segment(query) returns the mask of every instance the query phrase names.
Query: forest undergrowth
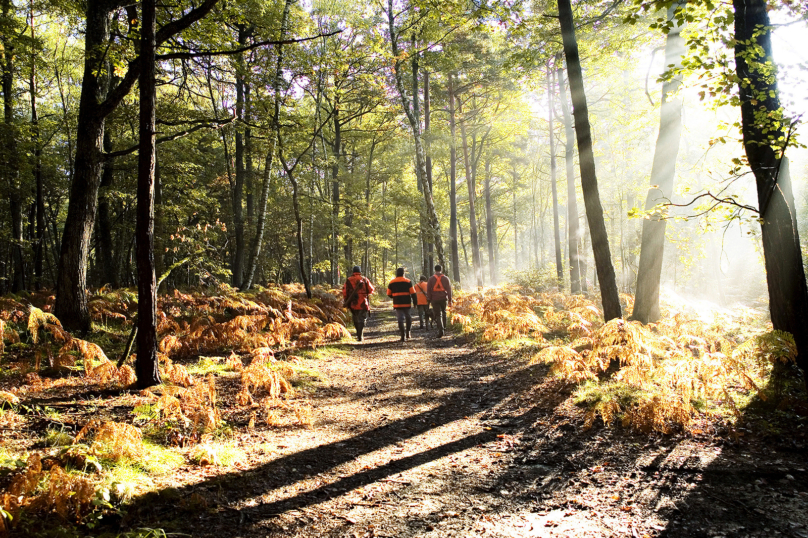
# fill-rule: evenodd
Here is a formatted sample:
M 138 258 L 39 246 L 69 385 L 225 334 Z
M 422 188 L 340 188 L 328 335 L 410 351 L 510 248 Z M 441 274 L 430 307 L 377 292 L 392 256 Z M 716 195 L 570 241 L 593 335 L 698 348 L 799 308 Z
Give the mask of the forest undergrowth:
M 302 356 L 316 352 L 316 347 L 350 338 L 338 293 L 320 290 L 308 300 L 302 287 L 291 285 L 241 293 L 229 287 L 167 294 L 158 298 L 159 365 L 163 385 L 137 392 L 131 343 L 137 303 L 134 291 L 99 289 L 89 301 L 94 330 L 83 338 L 68 333 L 50 312 L 54 297 L 46 292 L 0 298 L 0 330 L 4 336 L 0 345 L 0 536 L 12 532 L 32 535 L 48 527 L 48 519 L 92 529 L 101 519 L 119 514 L 119 507 L 132 497 L 158 487 L 159 478 L 188 463 L 202 468 L 237 465 L 240 452 L 233 439 L 235 429 L 312 427 L 311 407 L 306 397 L 318 380 L 318 374 L 304 366 Z
M 0 328 L 4 336 L 0 374 L 0 534 L 36 534 L 55 525 L 87 530 L 121 515 L 129 499 L 166 486 L 163 479 L 181 466 L 192 466 L 204 471 L 241 465 L 237 433 L 267 428 L 314 428 L 310 398 L 319 375 L 304 364 L 304 357 L 316 358 L 320 347 L 351 339 L 338 291 L 319 290 L 308 300 L 300 286 L 272 287 L 242 294 L 226 286 L 210 290 L 178 291 L 159 297 L 160 371 L 163 385 L 136 391 L 130 343 L 137 296 L 132 291 L 99 289 L 89 302 L 95 326 L 84 338 L 68 333 L 50 312 L 54 298 L 46 292 L 0 298 Z M 714 314 L 707 321 L 696 312 L 668 306 L 660 322 L 646 326 L 620 318 L 604 324 L 601 310 L 590 297 L 512 287 L 500 287 L 459 294 L 449 315 L 455 331 L 472 334 L 494 354 L 523 363 L 547 362 L 555 374 L 575 387 L 572 400 L 586 410 L 587 428 L 597 421 L 650 433 L 699 432 L 712 422 L 737 427 L 749 402 L 776 398 L 781 406 L 793 404 L 783 386 L 771 383 L 774 366 L 792 364 L 795 352 L 792 337 L 772 330 L 761 312 L 748 309 Z M 624 310 L 630 313 L 633 297 L 623 295 Z M 345 352 L 328 346 L 329 353 Z
M 647 325 L 623 317 L 604 323 L 601 309 L 590 297 L 545 291 L 541 292 L 515 286 L 508 288 L 492 288 L 459 296 L 450 315 L 451 324 L 464 332 L 473 334 L 502 355 L 521 358 L 533 363 L 548 363 L 553 373 L 576 387 L 573 396 L 575 403 L 586 409 L 586 424 L 589 428 L 599 418 L 607 427 L 615 423 L 645 433 L 657 432 L 665 434 L 681 430 L 699 432 L 709 423 L 720 422 L 732 432 L 750 403 L 772 401 L 780 410 L 799 405 L 792 378 L 796 348 L 790 334 L 773 330 L 764 313 L 742 306 L 731 311 L 700 312 L 683 304 L 663 306 L 661 320 Z M 621 299 L 624 312 L 631 313 L 633 296 L 622 294 Z

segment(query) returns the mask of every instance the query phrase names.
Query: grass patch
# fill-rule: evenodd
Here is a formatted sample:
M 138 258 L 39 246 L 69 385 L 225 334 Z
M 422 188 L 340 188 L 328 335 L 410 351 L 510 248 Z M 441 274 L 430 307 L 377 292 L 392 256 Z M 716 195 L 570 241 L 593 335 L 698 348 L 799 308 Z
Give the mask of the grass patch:
M 62 429 L 50 428 L 52 429 L 47 430 L 44 440 L 44 445 L 51 447 L 63 447 L 71 445 L 74 441 L 74 437 Z
M 10 451 L 0 446 L 0 472 L 7 470 L 11 471 L 20 469 L 25 467 L 28 456 L 28 453 L 21 453 Z
M 184 464 L 184 459 L 182 455 L 171 449 L 144 439 L 143 444 L 145 451 L 145 455 L 137 462 L 143 469 L 150 474 L 162 475 L 176 470 Z
M 103 487 L 106 488 L 109 494 L 123 501 L 127 501 L 136 495 L 150 490 L 151 481 L 147 473 L 137 464 L 131 460 L 122 460 L 111 463 L 111 466 L 105 469 Z
M 210 442 L 199 444 L 192 449 L 189 455 L 190 461 L 198 465 L 204 466 L 209 465 L 229 467 L 240 461 L 243 456 L 243 449 L 239 447 L 232 441 L 218 443 L 216 442 Z
M 533 338 L 525 336 L 518 336 L 516 337 L 493 341 L 488 344 L 493 351 L 501 353 L 506 353 L 520 358 L 526 353 L 538 351 L 546 342 L 537 338 Z
M 340 358 L 346 358 L 351 355 L 351 351 L 350 347 L 343 345 L 329 345 L 311 349 L 302 350 L 296 355 L 304 359 L 317 360 Z
M 198 362 L 187 366 L 188 373 L 192 375 L 206 376 L 207 374 L 212 373 L 218 376 L 237 375 L 239 374 L 228 367 L 226 361 L 227 357 L 211 356 L 200 356 Z
M 285 370 L 291 370 L 292 375 L 287 377 L 289 381 L 296 389 L 314 389 L 319 385 L 326 383 L 327 379 L 322 373 L 315 369 L 304 365 L 287 362 L 284 362 L 279 365 L 275 362 L 275 368 L 285 375 Z M 267 367 L 274 368 L 271 362 Z

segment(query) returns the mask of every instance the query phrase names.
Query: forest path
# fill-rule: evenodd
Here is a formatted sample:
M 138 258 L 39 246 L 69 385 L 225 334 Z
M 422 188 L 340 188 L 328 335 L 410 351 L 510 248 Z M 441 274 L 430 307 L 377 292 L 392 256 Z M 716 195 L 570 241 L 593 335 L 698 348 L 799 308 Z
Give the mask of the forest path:
M 240 438 L 248 463 L 226 475 L 211 473 L 195 484 L 169 490 L 170 507 L 152 499 L 130 513 L 130 525 L 159 527 L 196 536 L 434 536 L 478 534 L 510 517 L 502 505 L 512 504 L 504 485 L 498 484 L 500 469 L 507 466 L 506 452 L 516 447 L 507 431 L 530 420 L 518 410 L 519 393 L 531 387 L 529 369 L 495 358 L 465 343 L 465 338 L 450 333 L 438 340 L 435 330 L 419 330 L 416 317 L 411 341 L 401 342 L 392 308 L 379 307 L 373 311 L 363 342 L 350 344 L 350 353 L 338 354 L 306 364 L 322 373 L 328 381 L 312 397 L 314 429 L 258 430 L 252 439 Z M 527 521 L 518 517 L 508 524 L 522 529 Z M 199 514 L 199 504 L 208 509 Z
M 545 366 L 530 366 L 516 359 L 504 359 L 468 344 L 457 334 L 435 339 L 435 331 L 414 330 L 412 340 L 401 344 L 391 309 L 378 307 L 370 320 L 365 342 L 349 344 L 350 351 L 311 362 L 329 380 L 313 396 L 314 429 L 260 429 L 240 437 L 247 461 L 237 469 L 222 475 L 213 469 L 197 483 L 172 489 L 164 502 L 143 502 L 128 523 L 196 536 L 270 537 L 293 536 L 387 537 L 510 536 L 542 537 L 625 536 L 787 536 L 808 537 L 808 475 L 800 455 L 773 456 L 767 445 L 729 451 L 716 436 L 651 436 L 601 427 L 583 428 L 583 412 L 569 401 L 570 387 L 547 375 Z

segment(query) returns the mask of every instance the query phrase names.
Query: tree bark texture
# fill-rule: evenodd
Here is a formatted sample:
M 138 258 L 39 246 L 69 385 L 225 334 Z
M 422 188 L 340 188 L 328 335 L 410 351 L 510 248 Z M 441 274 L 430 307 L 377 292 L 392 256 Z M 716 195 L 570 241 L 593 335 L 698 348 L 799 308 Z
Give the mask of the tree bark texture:
M 605 321 L 621 317 L 621 310 L 615 276 L 598 188 L 586 98 L 570 0 L 558 0 L 559 15 L 563 44 L 569 76 L 575 128 L 578 146 L 584 202 L 591 235 L 597 273 L 601 288 L 601 296 Z
M 155 141 L 155 108 L 156 102 L 155 65 L 156 43 L 155 37 L 156 15 L 156 0 L 141 0 L 141 40 L 140 61 L 142 62 L 139 86 L 140 107 L 136 231 L 136 247 L 138 286 L 138 329 L 136 339 L 137 358 L 135 367 L 138 388 L 145 388 L 161 383 L 157 354 L 156 312 L 157 302 L 157 286 L 154 253 Z
M 496 232 L 495 229 L 495 217 L 493 213 L 491 197 L 491 163 L 488 159 L 485 164 L 484 192 L 486 213 L 486 230 L 488 258 L 489 273 L 491 285 L 497 285 L 497 270 L 495 251 Z
M 575 139 L 571 116 L 570 114 L 562 63 L 560 54 L 556 56 L 557 68 L 556 73 L 559 90 L 559 96 L 565 131 L 565 164 L 567 183 L 567 212 L 568 246 L 570 269 L 570 287 L 572 295 L 583 292 L 581 277 L 585 278 L 584 273 L 581 269 L 581 232 L 579 222 L 574 165 L 574 151 Z
M 120 287 L 118 276 L 118 268 L 115 261 L 114 252 L 110 203 L 110 193 L 114 179 L 114 163 L 111 159 L 104 162 L 100 186 L 98 207 L 97 248 L 103 283 L 108 284 L 114 288 Z M 105 130 L 103 137 L 104 150 L 108 152 L 112 151 L 111 135 Z
M 475 282 L 478 287 L 483 287 L 483 279 L 481 265 L 475 204 L 476 192 L 475 180 L 469 156 L 468 142 L 467 138 L 465 122 L 462 111 L 462 102 L 458 97 L 456 109 L 460 115 L 461 138 L 462 144 L 464 165 L 466 174 L 466 181 L 469 200 L 469 232 L 472 255 L 472 263 Z
M 98 194 L 103 161 L 102 149 L 105 118 L 116 108 L 130 91 L 139 77 L 141 64 L 139 60 L 130 63 L 127 73 L 118 85 L 107 94 L 108 64 L 107 55 L 110 33 L 110 13 L 127 4 L 122 0 L 87 0 L 85 14 L 85 60 L 77 123 L 77 136 L 74 166 L 65 225 L 61 243 L 56 285 L 56 298 L 54 313 L 68 330 L 90 331 L 91 322 L 87 302 L 86 276 L 90 241 L 95 222 Z M 166 24 L 155 35 L 156 47 L 209 13 L 218 0 L 204 0 L 201 4 L 181 17 Z
M 735 15 L 735 59 L 741 103 L 742 128 L 745 148 L 749 164 L 755 176 L 759 203 L 762 238 L 772 323 L 775 329 L 788 332 L 793 335 L 798 351 L 797 363 L 804 372 L 808 372 L 808 295 L 800 247 L 796 213 L 787 160 L 773 144 L 781 144 L 788 138 L 780 122 L 775 122 L 782 113 L 776 82 L 776 74 L 771 50 L 771 28 L 765 0 L 733 0 Z
M 663 82 L 660 115 L 660 127 L 653 160 L 649 189 L 645 203 L 645 210 L 649 211 L 659 204 L 667 202 L 672 196 L 675 177 L 675 168 L 681 138 L 683 99 L 673 96 L 681 86 L 681 78 L 677 76 Z M 660 317 L 659 297 L 666 226 L 667 220 L 657 212 L 643 221 L 641 248 L 635 295 L 635 301 L 631 319 L 644 323 L 657 322 Z M 665 48 L 665 66 L 678 65 L 684 52 L 684 41 L 680 34 L 682 27 L 677 24 L 667 33 Z M 668 9 L 667 16 L 669 20 L 673 19 L 676 11 L 682 4 L 673 4 Z
M 244 72 L 245 68 L 243 54 L 239 54 L 236 60 L 236 98 L 235 109 L 237 121 L 235 128 L 235 178 L 231 195 L 231 200 L 235 238 L 235 249 L 231 269 L 231 284 L 238 289 L 242 286 L 244 269 L 245 247 L 245 237 L 243 209 L 245 180 L 244 149 Z M 246 43 L 247 36 L 244 25 L 239 25 L 238 34 L 238 41 L 239 47 L 243 47 Z
M 433 171 L 431 156 L 430 123 L 431 119 L 430 94 L 430 85 L 429 72 L 425 70 L 423 75 L 424 83 L 424 141 L 426 157 L 425 165 L 426 169 L 425 182 L 431 194 L 433 191 L 433 179 L 432 175 Z M 433 257 L 434 246 L 433 241 L 429 239 L 428 246 L 428 255 L 427 270 L 424 274 L 429 275 L 434 264 L 434 255 Z
M 394 76 L 397 90 L 401 100 L 403 108 L 412 129 L 416 153 L 416 166 L 420 171 L 421 177 L 426 177 L 426 161 L 425 152 L 422 140 L 421 128 L 405 90 L 403 76 L 403 67 L 398 42 L 398 35 L 395 29 L 395 15 L 393 0 L 388 0 L 388 20 L 392 52 L 394 59 Z M 431 190 L 425 188 L 424 195 L 426 205 L 428 222 L 430 229 L 430 235 L 434 238 L 435 250 L 439 263 L 444 265 L 444 250 L 439 221 L 435 208 Z
M 450 73 L 448 83 L 448 99 L 449 115 L 450 137 L 450 250 L 452 269 L 452 277 L 455 282 L 460 282 L 460 265 L 458 245 L 457 199 L 456 186 L 456 164 L 457 160 L 456 139 L 456 121 L 454 103 L 454 77 Z
M 35 60 L 32 56 L 30 81 L 32 139 L 34 150 L 33 177 L 35 185 L 35 217 L 36 225 L 34 251 L 34 285 L 37 290 L 43 288 L 45 245 L 44 246 L 46 226 L 45 221 L 44 189 L 42 167 L 42 149 L 40 143 L 40 136 L 36 97 L 37 93 Z M 32 10 L 30 25 L 32 42 L 35 38 L 34 31 L 34 16 Z
M 92 326 L 87 302 L 86 279 L 89 248 L 96 215 L 98 193 L 103 165 L 102 153 L 105 115 L 99 105 L 106 93 L 108 64 L 104 52 L 110 36 L 110 11 L 102 0 L 88 0 L 86 11 L 85 60 L 78 115 L 74 175 L 71 183 L 67 214 L 62 239 L 56 285 L 56 298 L 54 312 L 66 329 L 88 332 Z
M 278 43 L 276 50 L 276 68 L 272 85 L 273 101 L 272 130 L 265 160 L 263 184 L 257 208 L 258 213 L 255 233 L 250 248 L 250 254 L 245 278 L 242 284 L 242 289 L 249 289 L 253 284 L 260 254 L 266 225 L 267 206 L 269 195 L 272 164 L 279 125 L 280 101 L 280 86 L 282 74 L 283 56 L 283 46 Z M 294 0 L 285 0 L 278 40 L 283 40 L 287 31 L 290 8 Z
M 305 257 L 305 249 L 303 237 L 303 220 L 300 213 L 299 194 L 299 185 L 293 171 L 288 165 L 283 155 L 283 146 L 280 132 L 277 133 L 279 158 L 290 182 L 292 186 L 292 195 L 293 209 L 296 225 L 296 238 L 298 250 L 298 266 L 301 278 L 308 298 L 312 297 L 311 285 L 309 280 L 309 276 L 306 270 Z
M 553 116 L 554 106 L 552 94 L 553 88 L 552 74 L 548 62 L 547 73 L 547 83 L 549 115 L 548 119 L 549 131 L 550 166 L 551 178 L 551 187 L 553 207 L 554 240 L 555 248 L 556 270 L 559 289 L 563 284 L 563 263 L 561 249 L 557 186 L 557 170 L 555 148 L 554 117 Z
M 2 35 L 2 71 L 0 75 L 3 95 L 3 131 L 0 135 L 2 158 L 2 178 L 8 189 L 8 193 L 11 227 L 12 276 L 11 291 L 18 292 L 25 289 L 25 268 L 23 252 L 23 202 L 20 181 L 19 162 L 17 152 L 17 130 L 14 119 L 14 86 L 13 82 L 15 50 L 15 44 L 12 39 L 14 28 L 12 19 L 14 6 L 10 0 L 3 0 L 2 9 L 3 23 L 9 30 Z

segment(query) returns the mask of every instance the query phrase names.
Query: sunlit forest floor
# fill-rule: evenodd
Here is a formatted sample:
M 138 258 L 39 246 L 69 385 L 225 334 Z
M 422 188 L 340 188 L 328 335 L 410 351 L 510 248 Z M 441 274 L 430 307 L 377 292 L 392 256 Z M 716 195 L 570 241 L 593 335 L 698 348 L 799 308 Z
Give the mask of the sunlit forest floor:
M 660 325 L 645 327 L 622 321 L 603 325 L 596 304 L 583 297 L 495 290 L 461 296 L 451 316 L 454 323 L 447 338 L 434 339 L 434 331 L 414 331 L 412 340 L 400 344 L 389 304 L 377 305 L 363 344 L 346 337 L 337 298 L 323 291 L 309 302 L 294 288 L 263 290 L 247 296 L 230 292 L 173 295 L 162 299 L 161 368 L 166 384 L 143 393 L 126 389 L 131 374 L 113 364 L 126 348 L 133 300 L 120 291 L 95 296 L 96 331 L 83 340 L 61 333 L 47 314 L 48 296 L 29 297 L 41 310 L 26 309 L 21 298 L 5 298 L 6 344 L 0 375 L 0 495 L 6 532 L 14 536 L 159 536 L 174 533 L 196 536 L 778 536 L 808 536 L 808 477 L 803 422 L 808 413 L 797 380 L 788 380 L 788 338 L 772 333 L 756 312 L 698 318 L 699 313 L 669 310 Z M 775 386 L 769 380 L 772 363 L 784 364 L 786 381 Z

